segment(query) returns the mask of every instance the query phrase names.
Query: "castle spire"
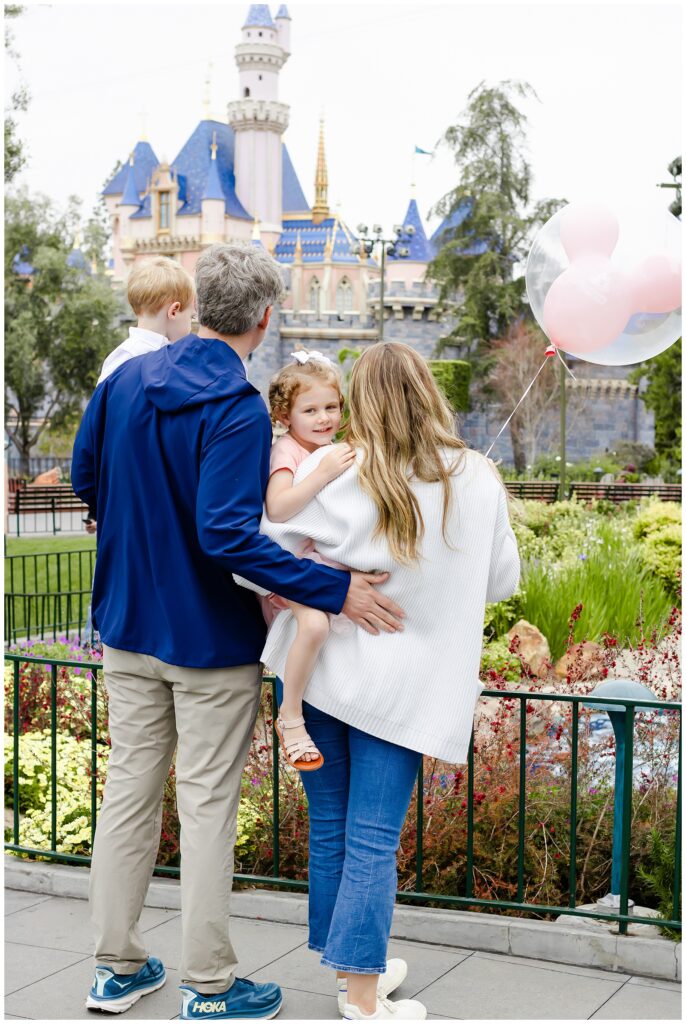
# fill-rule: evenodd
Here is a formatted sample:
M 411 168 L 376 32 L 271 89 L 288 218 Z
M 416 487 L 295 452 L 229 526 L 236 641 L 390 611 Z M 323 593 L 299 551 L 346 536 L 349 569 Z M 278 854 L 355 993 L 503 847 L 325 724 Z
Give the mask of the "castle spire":
M 328 195 L 328 175 L 326 161 L 324 141 L 324 120 L 321 116 L 320 121 L 318 148 L 315 182 L 315 201 L 312 211 L 312 222 L 316 224 L 320 223 L 329 216 Z
M 140 199 L 135 180 L 134 167 L 134 152 L 132 151 L 129 159 L 123 192 L 119 205 L 123 206 L 140 207 Z

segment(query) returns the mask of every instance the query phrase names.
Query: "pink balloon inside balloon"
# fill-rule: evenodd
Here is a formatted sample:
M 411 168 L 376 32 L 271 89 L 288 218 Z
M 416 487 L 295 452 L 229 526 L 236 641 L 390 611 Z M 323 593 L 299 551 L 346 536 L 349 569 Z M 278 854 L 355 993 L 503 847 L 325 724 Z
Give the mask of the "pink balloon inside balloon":
M 632 273 L 630 279 L 634 312 L 663 313 L 671 312 L 681 307 L 681 261 L 664 254 L 653 254 L 642 261 Z
M 560 222 L 560 240 L 570 261 L 593 255 L 610 257 L 616 246 L 619 235 L 619 223 L 614 213 L 603 205 L 591 203 L 573 203 L 564 209 Z
M 592 352 L 608 345 L 621 334 L 632 314 L 632 296 L 628 278 L 613 266 L 608 258 L 600 256 L 589 256 L 577 260 L 554 281 L 547 294 L 542 312 L 546 334 L 557 347 L 575 354 Z

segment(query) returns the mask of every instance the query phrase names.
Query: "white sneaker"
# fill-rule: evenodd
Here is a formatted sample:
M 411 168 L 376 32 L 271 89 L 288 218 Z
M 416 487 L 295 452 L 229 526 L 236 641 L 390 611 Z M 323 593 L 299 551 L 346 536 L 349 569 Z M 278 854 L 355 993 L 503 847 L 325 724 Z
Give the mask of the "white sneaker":
M 377 1004 L 375 1012 L 369 1015 L 365 1014 L 355 1005 L 346 1002 L 344 1009 L 344 1020 L 379 1020 L 383 1019 L 406 1020 L 422 1020 L 427 1018 L 426 1006 L 415 1000 L 400 1000 L 395 1002 L 385 999 L 377 999 Z
M 392 958 L 387 961 L 385 973 L 379 976 L 378 989 L 378 995 L 379 999 L 386 998 L 402 984 L 408 974 L 408 964 L 401 958 Z M 342 1015 L 347 999 L 347 978 L 338 979 L 338 1008 Z

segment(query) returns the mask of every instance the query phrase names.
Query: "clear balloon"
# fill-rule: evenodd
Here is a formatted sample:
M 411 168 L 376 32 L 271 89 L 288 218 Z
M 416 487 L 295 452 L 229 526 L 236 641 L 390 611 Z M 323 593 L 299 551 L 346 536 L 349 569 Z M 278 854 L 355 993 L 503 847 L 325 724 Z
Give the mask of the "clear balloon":
M 571 218 L 567 213 L 567 226 L 562 229 L 565 211 L 572 211 L 572 207 L 565 207 L 548 220 L 534 239 L 526 265 L 526 285 L 529 301 L 536 320 L 549 337 L 544 312 L 547 297 L 554 283 L 572 264 L 566 245 L 574 256 L 574 263 L 588 251 L 588 245 L 606 256 L 613 239 L 613 222 L 618 223 L 619 229 L 614 249 L 610 249 L 612 268 L 624 276 L 630 295 L 630 306 L 625 324 L 609 342 L 603 332 L 590 329 L 582 336 L 581 347 L 574 348 L 569 332 L 565 333 L 565 344 L 552 338 L 557 347 L 589 362 L 601 365 L 629 365 L 641 362 L 667 350 L 681 335 L 680 285 L 681 279 L 680 264 L 681 238 L 680 222 L 664 207 L 664 197 L 661 192 L 657 198 L 648 197 L 628 208 L 612 202 L 601 204 L 578 204 L 582 212 Z M 677 297 L 680 306 L 657 311 L 657 305 L 670 305 Z M 557 304 L 554 291 L 550 303 Z M 618 305 L 613 309 L 618 316 Z

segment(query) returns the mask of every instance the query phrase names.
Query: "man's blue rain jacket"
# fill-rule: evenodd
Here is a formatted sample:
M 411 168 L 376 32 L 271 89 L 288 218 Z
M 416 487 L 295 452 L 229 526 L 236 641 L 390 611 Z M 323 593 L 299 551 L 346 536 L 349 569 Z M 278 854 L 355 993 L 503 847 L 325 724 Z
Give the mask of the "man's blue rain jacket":
M 258 532 L 270 466 L 271 422 L 260 393 L 247 381 L 244 366 L 236 352 L 221 340 L 190 335 L 179 342 L 125 363 L 97 388 L 85 412 L 75 443 L 72 470 L 73 489 L 94 511 L 97 519 L 98 549 L 93 592 L 93 620 L 106 646 L 152 655 L 169 664 L 190 667 L 223 667 L 258 662 L 267 630 L 255 595 L 233 583 L 232 572 L 287 598 L 332 613 L 340 613 L 349 587 L 350 574 L 295 557 Z

